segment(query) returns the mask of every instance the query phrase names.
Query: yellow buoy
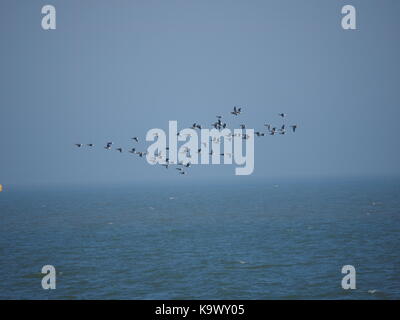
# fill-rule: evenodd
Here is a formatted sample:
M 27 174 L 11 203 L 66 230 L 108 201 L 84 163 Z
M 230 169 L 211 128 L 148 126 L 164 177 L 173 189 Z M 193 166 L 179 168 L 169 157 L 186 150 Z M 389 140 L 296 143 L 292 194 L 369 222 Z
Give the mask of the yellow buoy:
M 2 192 L 3 188 L 1 184 L 0 185 L 0 192 Z

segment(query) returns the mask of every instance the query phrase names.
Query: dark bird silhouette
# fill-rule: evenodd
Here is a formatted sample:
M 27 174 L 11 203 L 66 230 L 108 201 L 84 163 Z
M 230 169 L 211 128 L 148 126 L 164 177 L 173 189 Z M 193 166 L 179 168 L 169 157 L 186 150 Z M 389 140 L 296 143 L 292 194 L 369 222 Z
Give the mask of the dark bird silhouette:
M 108 150 L 110 150 L 113 143 L 114 142 L 108 142 L 104 148 Z
M 75 144 L 75 147 L 76 145 L 79 149 L 80 148 L 84 145 L 82 144 Z
M 297 127 L 297 125 L 291 125 L 290 127 L 292 128 L 293 132 L 295 132 Z
M 234 106 L 234 108 L 232 112 L 230 113 L 234 115 L 239 115 L 241 112 L 241 107 L 238 107 Z
M 146 152 L 136 152 L 136 155 L 137 153 L 140 157 L 144 157 L 142 156 L 147 154 L 147 152 Z

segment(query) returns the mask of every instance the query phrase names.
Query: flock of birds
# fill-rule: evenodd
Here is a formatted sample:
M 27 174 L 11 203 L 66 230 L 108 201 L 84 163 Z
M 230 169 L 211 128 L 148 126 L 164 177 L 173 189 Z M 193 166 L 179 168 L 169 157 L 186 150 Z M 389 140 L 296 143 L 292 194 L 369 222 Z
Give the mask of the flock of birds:
M 184 162 L 180 161 L 176 164 L 168 158 L 167 153 L 170 147 L 166 147 L 165 154 L 165 158 L 162 151 L 157 151 L 149 160 L 156 164 L 160 160 L 166 160 L 164 161 L 160 161 L 164 167 L 168 169 L 172 165 L 177 165 L 176 169 L 178 173 L 183 175 L 187 174 L 187 170 L 185 170 L 191 166 L 191 161 Z M 279 127 L 273 126 L 271 124 L 265 123 L 266 132 L 258 131 L 254 132 L 255 136 L 260 137 L 268 135 L 274 135 L 278 134 L 283 135 L 287 132 L 286 125 L 284 120 L 287 115 L 284 113 L 279 113 L 278 116 L 282 118 L 283 122 Z M 217 121 L 212 123 L 212 127 L 218 130 L 224 130 L 228 124 L 222 121 L 222 116 L 216 115 Z M 234 137 L 242 137 L 242 139 L 249 139 L 250 135 L 243 133 L 230 133 L 223 138 L 230 140 Z M 130 148 L 127 152 L 138 155 L 140 158 L 148 154 L 144 151 L 139 151 L 135 148 Z M 242 112 L 242 108 L 235 106 L 230 113 L 235 116 L 239 116 Z M 75 146 L 79 148 L 86 146 L 90 148 L 96 146 L 92 143 L 85 144 L 81 143 L 76 143 Z M 186 158 L 191 158 L 192 156 L 190 148 L 186 147 L 180 153 L 186 153 Z M 107 142 L 103 149 L 111 150 L 114 143 L 112 142 Z M 214 137 L 210 138 L 212 143 L 221 143 L 220 138 Z M 202 129 L 201 125 L 193 122 L 192 129 Z M 292 132 L 296 131 L 298 125 L 294 124 L 289 126 Z M 220 153 L 220 156 L 232 157 L 232 153 Z M 135 136 L 130 139 L 135 143 L 139 143 L 139 138 Z M 123 147 L 119 147 L 114 149 L 121 154 L 124 150 Z M 243 130 L 246 129 L 245 124 L 241 124 L 239 128 Z M 210 157 L 214 154 L 213 147 L 209 152 Z M 202 147 L 196 151 L 199 155 L 202 151 Z M 201 146 L 207 147 L 207 144 L 203 142 Z M 178 131 L 177 136 L 181 135 Z M 190 134 L 186 135 L 190 137 Z

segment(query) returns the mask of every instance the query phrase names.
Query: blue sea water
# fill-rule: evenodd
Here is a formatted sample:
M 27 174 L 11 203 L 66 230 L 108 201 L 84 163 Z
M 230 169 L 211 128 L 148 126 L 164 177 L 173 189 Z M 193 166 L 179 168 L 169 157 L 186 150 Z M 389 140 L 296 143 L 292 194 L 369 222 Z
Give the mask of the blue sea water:
M 337 180 L 331 179 L 247 183 L 210 183 L 173 185 L 133 185 L 5 189 L 0 195 L 0 298 L 5 299 L 400 299 L 400 180 L 391 179 Z M 57 272 L 57 286 L 55 290 L 43 290 L 41 286 L 41 267 L 48 264 L 54 265 Z M 356 290 L 343 290 L 341 285 L 343 265 L 353 265 L 356 269 Z

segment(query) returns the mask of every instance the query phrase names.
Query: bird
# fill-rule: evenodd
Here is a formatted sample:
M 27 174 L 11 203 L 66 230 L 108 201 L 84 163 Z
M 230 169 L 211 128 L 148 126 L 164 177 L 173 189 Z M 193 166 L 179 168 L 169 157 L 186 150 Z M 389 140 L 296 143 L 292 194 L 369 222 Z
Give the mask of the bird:
M 147 154 L 147 152 L 137 152 L 137 153 L 140 157 L 144 157 L 142 156 Z
M 190 148 L 185 146 L 185 148 L 184 146 L 180 152 L 181 153 L 186 153 L 190 152 Z
M 230 113 L 234 115 L 239 115 L 241 112 L 241 107 L 238 107 L 234 106 L 234 108 L 232 112 Z
M 142 157 L 146 154 L 148 162 L 159 163 L 167 169 L 172 165 L 176 165 L 181 167 L 175 167 L 180 174 L 187 174 L 188 172 L 185 168 L 191 167 L 192 163 L 190 158 L 192 158 L 190 147 L 184 146 L 179 152 L 184 154 L 186 153 L 185 163 L 182 161 L 169 161 L 168 154 L 169 147 L 165 147 L 164 151 L 158 150 L 153 154 L 148 155 L 148 152 L 141 152 L 136 150 L 136 148 L 127 149 L 128 153 L 136 154 Z M 211 126 L 220 131 L 220 136 L 210 136 L 209 141 L 207 142 L 201 142 L 201 145 L 196 148 L 198 154 L 208 151 L 210 144 L 211 146 L 211 150 L 209 150 L 209 155 L 214 157 L 217 153 L 213 151 L 213 144 L 218 144 L 222 143 L 222 137 L 224 138 L 223 142 L 230 141 L 235 137 L 241 137 L 245 140 L 254 138 L 253 136 L 246 133 L 246 125 L 241 123 L 239 133 L 232 133 L 230 129 L 228 134 L 221 130 L 226 128 L 227 124 L 222 121 L 222 115 L 216 115 L 216 122 L 212 123 Z M 257 137 L 266 136 L 264 135 L 286 134 L 287 130 L 285 124 L 286 113 L 278 113 L 279 116 L 283 118 L 282 125 L 275 127 L 267 123 L 263 124 L 268 129 L 264 132 L 260 131 L 253 132 Z M 242 113 L 242 107 L 234 106 L 232 111 L 230 113 L 236 116 Z M 84 146 L 91 147 L 96 146 L 92 143 L 83 144 L 81 143 L 76 143 L 75 146 L 80 148 Z M 185 133 L 177 132 L 176 136 L 192 137 L 192 133 Z M 202 130 L 202 126 L 196 122 L 194 122 L 191 128 Z M 108 150 L 112 149 L 114 142 L 107 142 L 104 148 Z M 227 157 L 233 157 L 232 153 L 225 152 L 219 153 L 220 156 Z M 287 127 L 290 127 L 294 133 L 297 128 L 297 124 L 293 124 Z M 124 147 L 119 147 L 114 149 L 122 154 Z M 139 142 L 139 137 L 131 137 L 132 141 Z M 154 133 L 154 137 L 159 137 L 159 133 Z
M 110 150 L 113 143 L 114 142 L 108 142 L 104 148 L 108 150 Z

